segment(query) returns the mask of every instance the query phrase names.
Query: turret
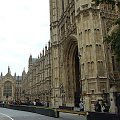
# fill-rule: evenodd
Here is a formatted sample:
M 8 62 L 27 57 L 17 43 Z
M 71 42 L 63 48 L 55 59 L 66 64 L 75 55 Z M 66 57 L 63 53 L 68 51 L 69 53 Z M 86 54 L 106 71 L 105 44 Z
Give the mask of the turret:
M 1 73 L 1 78 L 3 75 L 1 71 Z
M 16 73 L 15 71 L 14 78 L 16 81 Z
M 8 65 L 8 74 L 11 74 L 10 67 Z
M 24 79 L 26 75 L 25 68 L 24 69 L 22 73 L 22 81 Z
M 47 52 L 47 44 L 45 47 L 45 55 Z
M 32 55 L 30 55 L 29 59 L 29 63 L 28 70 L 32 65 Z
M 48 43 L 48 49 L 50 49 L 51 45 L 50 40 Z
M 1 80 L 3 77 L 3 75 L 1 71 Z

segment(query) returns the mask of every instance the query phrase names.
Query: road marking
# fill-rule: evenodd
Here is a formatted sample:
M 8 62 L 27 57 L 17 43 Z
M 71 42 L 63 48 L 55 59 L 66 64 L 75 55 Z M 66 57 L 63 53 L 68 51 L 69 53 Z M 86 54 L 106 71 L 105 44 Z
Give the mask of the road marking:
M 1 114 L 11 119 L 11 120 L 15 120 L 14 119 L 7 115 L 2 113 L 0 113 Z

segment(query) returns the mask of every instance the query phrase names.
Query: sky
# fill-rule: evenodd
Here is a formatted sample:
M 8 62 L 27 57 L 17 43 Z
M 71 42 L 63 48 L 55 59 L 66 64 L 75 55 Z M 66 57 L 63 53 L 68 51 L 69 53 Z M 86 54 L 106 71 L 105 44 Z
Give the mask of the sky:
M 40 53 L 47 44 L 48 46 L 48 42 L 50 39 L 50 30 L 49 25 L 50 27 L 49 8 L 49 0 L 0 0 L 0 73 L 2 72 L 4 76 L 8 71 L 8 65 L 10 68 L 12 76 L 16 72 L 17 75 L 21 75 L 24 68 L 25 68 L 26 73 L 28 69 L 28 61 L 30 54 L 34 57 L 32 58 L 37 58 Z

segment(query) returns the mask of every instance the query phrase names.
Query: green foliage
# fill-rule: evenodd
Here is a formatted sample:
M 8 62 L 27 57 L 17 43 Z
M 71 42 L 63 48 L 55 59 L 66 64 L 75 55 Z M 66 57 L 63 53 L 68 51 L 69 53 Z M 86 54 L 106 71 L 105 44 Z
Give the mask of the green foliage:
M 106 37 L 105 40 L 107 43 L 111 45 L 112 51 L 113 49 L 115 53 L 118 57 L 120 61 L 120 17 L 116 22 L 117 25 L 118 23 L 119 27 L 117 30 L 118 31 L 113 32 L 111 35 Z
M 101 3 L 110 4 L 112 5 L 112 9 L 116 8 L 115 7 L 115 0 L 93 0 L 97 6 Z
M 96 3 L 97 7 L 100 3 L 103 3 L 115 5 L 115 0 L 92 0 Z
M 120 18 L 118 18 L 115 23 L 117 25 L 118 24 L 120 28 Z

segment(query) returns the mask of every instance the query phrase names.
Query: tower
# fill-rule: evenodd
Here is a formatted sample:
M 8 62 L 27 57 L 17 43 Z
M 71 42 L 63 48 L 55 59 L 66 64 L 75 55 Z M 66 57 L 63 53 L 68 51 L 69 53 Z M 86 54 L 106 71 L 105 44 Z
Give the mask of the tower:
M 8 74 L 11 74 L 11 71 L 9 65 L 8 68 Z
M 59 106 L 59 100 L 58 100 L 60 92 L 59 89 L 59 62 L 58 43 L 59 40 L 58 35 L 58 16 L 59 10 L 58 6 L 59 8 L 59 2 L 61 1 L 57 0 L 50 0 L 50 28 L 51 38 L 52 50 L 51 55 L 52 53 L 52 59 L 51 63 L 53 71 L 52 69 L 52 76 L 51 81 L 52 79 L 51 83 L 52 81 L 52 92 L 51 101 L 53 106 L 56 107 L 54 106 Z
M 28 69 L 30 69 L 32 65 L 32 55 L 30 55 L 28 63 L 29 65 L 28 64 Z
M 22 73 L 22 80 L 25 79 L 26 74 L 25 69 L 25 67 Z
M 108 92 L 109 89 L 108 84 L 109 84 L 107 76 L 107 71 L 105 57 L 105 52 L 103 40 L 103 35 L 101 18 L 100 13 L 100 9 L 95 6 L 95 4 L 90 0 L 85 1 L 83 0 L 76 0 L 76 8 L 75 12 L 76 16 L 77 32 L 78 48 L 78 50 L 80 54 L 81 74 L 82 92 L 82 98 L 85 104 L 85 109 L 87 110 L 91 110 L 93 109 L 92 106 L 96 100 L 101 100 L 103 99 L 102 96 L 103 91 Z

